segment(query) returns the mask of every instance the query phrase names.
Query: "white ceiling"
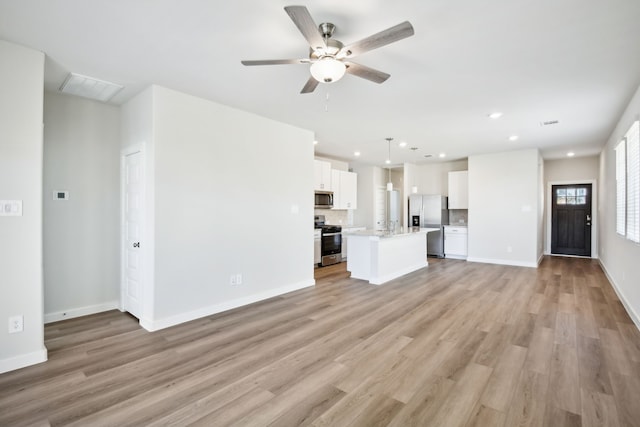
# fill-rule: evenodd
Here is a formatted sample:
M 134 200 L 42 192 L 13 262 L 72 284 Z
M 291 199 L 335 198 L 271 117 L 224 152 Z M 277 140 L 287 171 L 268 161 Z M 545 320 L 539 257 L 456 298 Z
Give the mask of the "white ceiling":
M 354 161 L 353 151 L 361 151 L 360 162 L 383 165 L 387 155 L 386 137 L 394 137 L 391 155 L 393 163 L 443 161 L 436 156 L 443 151 L 449 161 L 475 154 L 538 147 L 546 158 L 558 158 L 573 150 L 577 156 L 598 154 L 640 82 L 640 0 L 410 0 L 393 2 L 380 0 L 267 1 L 253 0 L 20 0 L 0 0 L 0 38 L 47 53 L 45 88 L 56 91 L 70 71 L 126 86 L 112 101 L 121 104 L 151 84 L 158 84 L 311 130 L 316 132 L 316 153 Z M 304 58 L 309 46 L 282 8 L 290 4 L 305 4 L 317 23 L 329 21 L 338 26 L 334 37 L 348 44 L 409 19 L 416 35 L 360 56 L 354 61 L 392 74 L 382 86 L 350 75 L 331 85 L 321 84 L 313 94 L 298 94 L 309 76 L 308 65 L 241 66 L 240 59 Z M 505 113 L 498 121 L 486 118 L 493 110 Z M 539 122 L 558 119 L 558 125 L 542 127 Z M 409 144 L 404 150 L 394 145 L 402 140 Z M 521 137 L 515 143 L 507 140 L 512 133 Z M 424 154 L 434 154 L 434 159 L 425 159 Z

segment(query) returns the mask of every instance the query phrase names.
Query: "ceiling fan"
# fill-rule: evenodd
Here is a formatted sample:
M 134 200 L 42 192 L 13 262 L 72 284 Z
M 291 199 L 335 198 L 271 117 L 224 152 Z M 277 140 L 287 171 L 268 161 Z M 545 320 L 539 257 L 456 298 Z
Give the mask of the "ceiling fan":
M 309 57 L 300 59 L 264 60 L 244 60 L 240 62 L 246 66 L 290 64 L 311 64 L 310 69 L 311 75 L 300 93 L 312 93 L 319 83 L 331 83 L 337 81 L 347 73 L 380 84 L 387 80 L 391 76 L 381 71 L 359 64 L 350 61 L 350 59 L 369 51 L 403 39 L 413 35 L 414 30 L 411 24 L 407 21 L 372 35 L 354 43 L 345 46 L 341 41 L 331 38 L 336 28 L 333 23 L 322 23 L 318 27 L 305 6 L 285 6 L 285 10 L 310 45 Z

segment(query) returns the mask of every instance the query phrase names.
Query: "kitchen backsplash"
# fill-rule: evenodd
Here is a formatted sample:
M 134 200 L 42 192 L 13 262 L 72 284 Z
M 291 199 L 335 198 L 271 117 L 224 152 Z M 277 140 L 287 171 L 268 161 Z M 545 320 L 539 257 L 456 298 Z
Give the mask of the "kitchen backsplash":
M 468 221 L 468 209 L 450 209 L 449 212 L 449 223 L 452 225 L 467 225 Z
M 344 226 L 349 225 L 349 217 L 348 212 L 350 211 L 343 210 L 319 209 L 314 209 L 314 215 L 324 215 L 327 224 L 336 225 L 342 225 Z

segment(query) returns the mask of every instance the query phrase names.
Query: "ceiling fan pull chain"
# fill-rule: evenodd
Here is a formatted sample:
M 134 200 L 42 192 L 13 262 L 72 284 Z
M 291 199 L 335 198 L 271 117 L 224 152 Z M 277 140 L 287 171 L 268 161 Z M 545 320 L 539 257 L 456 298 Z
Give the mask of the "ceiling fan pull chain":
M 327 90 L 325 97 L 325 112 L 328 113 L 329 111 L 329 100 L 330 96 L 329 95 L 329 91 Z

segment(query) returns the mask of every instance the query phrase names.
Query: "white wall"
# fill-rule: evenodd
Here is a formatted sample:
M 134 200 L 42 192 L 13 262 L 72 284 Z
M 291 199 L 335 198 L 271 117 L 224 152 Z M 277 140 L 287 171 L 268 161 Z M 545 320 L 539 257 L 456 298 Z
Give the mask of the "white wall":
M 376 166 L 362 165 L 353 165 L 353 171 L 358 174 L 357 189 L 358 207 L 353 214 L 353 225 L 364 227 L 368 229 L 375 229 L 375 217 L 376 189 L 381 186 L 384 186 L 386 182 L 386 175 L 382 168 Z
M 146 327 L 154 330 L 313 284 L 313 229 L 311 220 L 313 213 L 313 133 L 154 85 L 152 89 L 153 121 L 152 145 L 154 152 L 154 226 L 155 242 L 152 317 Z M 229 282 L 230 275 L 242 273 L 242 285 L 231 286 Z
M 544 164 L 545 168 L 545 182 L 573 182 L 578 183 L 582 180 L 597 180 L 599 175 L 599 156 L 590 156 L 586 157 L 578 157 L 563 159 L 545 160 Z
M 541 154 L 538 152 L 537 196 L 538 200 L 536 212 L 537 212 L 537 246 L 536 259 L 540 262 L 544 254 L 545 231 L 544 218 L 545 206 L 544 208 L 545 192 L 545 164 Z
M 45 361 L 48 355 L 44 346 L 42 263 L 42 145 L 44 54 L 0 40 L 0 136 L 0 200 L 23 200 L 23 215 L 19 217 L 0 217 L 0 270 L 2 274 L 0 281 L 0 373 Z M 24 318 L 24 332 L 8 334 L 7 326 L 9 317 L 21 314 Z
M 592 216 L 593 220 L 592 249 L 592 257 L 598 258 L 598 247 L 597 230 L 599 226 L 599 217 L 597 214 L 597 205 L 598 189 L 597 182 L 599 175 L 600 161 L 599 156 L 584 157 L 561 159 L 548 160 L 544 161 L 544 245 L 545 253 L 550 253 L 550 234 L 551 214 L 550 209 L 551 189 L 551 185 L 555 184 L 588 183 L 593 183 L 592 190 L 592 199 L 593 203 Z
M 448 172 L 453 171 L 468 170 L 468 160 L 460 160 L 458 161 L 446 162 L 420 165 L 416 165 L 413 169 L 411 178 L 412 182 L 407 183 L 409 187 L 417 185 L 419 194 L 438 194 L 448 196 Z
M 313 157 L 317 160 L 325 161 L 331 163 L 331 169 L 339 170 L 344 171 L 349 171 L 349 166 L 348 162 L 338 160 L 331 158 L 319 156 L 318 156 Z
M 118 107 L 77 97 L 46 91 L 44 103 L 44 248 L 44 301 L 45 323 L 117 308 L 119 299 L 119 177 L 120 128 Z M 59 190 L 68 190 L 70 196 L 68 201 L 53 200 L 52 193 Z
M 469 172 L 469 200 L 468 261 L 536 267 L 538 262 L 541 245 L 540 202 L 541 204 L 540 183 L 539 154 L 537 150 L 523 150 L 510 152 L 473 156 L 469 158 L 468 168 Z
M 615 147 L 634 121 L 640 119 L 640 88 L 638 88 L 601 153 L 600 160 L 599 194 L 598 213 L 600 218 L 599 237 L 599 256 L 601 263 L 618 294 L 636 324 L 640 328 L 640 276 L 638 265 L 640 258 L 640 245 L 636 244 L 617 234 L 615 225 L 616 217 Z

